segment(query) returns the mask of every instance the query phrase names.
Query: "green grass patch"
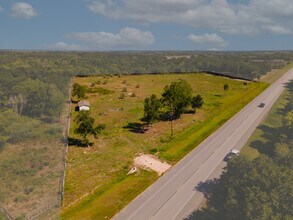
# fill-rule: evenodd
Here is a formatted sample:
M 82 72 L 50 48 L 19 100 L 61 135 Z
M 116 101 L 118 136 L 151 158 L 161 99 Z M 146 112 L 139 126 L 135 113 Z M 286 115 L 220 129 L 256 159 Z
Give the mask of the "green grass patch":
M 89 136 L 90 141 L 94 143 L 92 148 L 69 147 L 68 153 L 65 188 L 65 195 L 63 203 L 62 219 L 78 219 L 82 217 L 89 219 L 102 219 L 106 216 L 110 217 L 120 210 L 135 197 L 158 178 L 155 174 L 141 173 L 136 176 L 126 177 L 125 175 L 131 167 L 135 156 L 139 153 L 148 153 L 155 154 L 163 160 L 174 164 L 189 152 L 266 88 L 268 84 L 257 82 L 246 82 L 203 74 L 168 74 L 164 75 L 117 76 L 109 78 L 107 84 L 103 84 L 99 86 L 115 92 L 101 96 L 90 92 L 87 99 L 91 105 L 91 113 L 98 123 L 106 124 L 106 128 L 97 140 Z M 132 128 L 142 124 L 140 120 L 143 116 L 143 100 L 152 94 L 161 95 L 164 86 L 180 79 L 186 80 L 191 86 L 195 95 L 201 95 L 206 103 L 194 114 L 185 114 L 179 119 L 174 122 L 174 138 L 170 140 L 170 122 L 166 121 L 156 122 L 144 133 L 135 133 Z M 73 80 L 81 85 L 90 87 L 92 82 L 103 81 L 103 77 L 84 77 Z M 71 124 L 70 135 L 75 138 L 80 138 L 72 132 L 76 126 L 73 119 L 78 115 L 74 110 L 75 106 L 73 104 L 71 114 Z M 127 91 L 123 99 L 118 99 L 123 89 Z M 223 87 L 226 83 L 230 86 L 228 91 L 224 91 Z M 105 202 L 108 195 L 116 199 Z M 135 190 L 130 192 L 128 186 Z M 135 97 L 130 96 L 135 93 Z
M 261 129 L 262 126 L 266 126 L 270 128 L 277 128 L 281 126 L 283 115 L 281 110 L 285 107 L 288 102 L 288 98 L 287 100 L 288 95 L 290 95 L 289 91 L 285 90 L 275 104 L 274 104 L 269 113 L 257 129 L 243 148 L 241 152 L 243 155 L 252 160 L 259 156 L 260 152 L 256 149 L 253 147 L 253 143 L 260 142 L 265 143 L 269 142 L 268 141 L 265 136 L 265 132 Z
M 127 204 L 135 198 L 139 194 L 143 191 L 152 183 L 158 178 L 157 174 L 153 172 L 143 171 L 138 175 L 132 175 L 121 178 L 112 183 L 111 183 L 106 186 L 102 190 L 98 190 L 81 202 L 76 206 L 69 208 L 64 212 L 62 214 L 62 219 L 109 219 L 112 217 Z
M 254 88 L 247 93 L 239 94 L 235 96 L 231 96 L 227 102 L 230 103 L 223 108 L 216 112 L 212 112 L 210 118 L 204 123 L 199 123 L 186 130 L 186 131 L 176 137 L 174 141 L 164 147 L 163 150 L 164 151 L 161 156 L 169 161 L 176 162 L 180 160 L 184 156 L 193 149 L 215 131 L 223 124 L 244 107 L 248 103 L 251 101 L 259 94 L 269 85 L 265 84 L 258 84 L 254 84 Z
M 6 219 L 5 215 L 1 212 L 0 213 L 0 220 L 6 220 Z
M 89 88 L 88 91 L 90 93 L 99 93 L 97 94 L 102 95 L 111 94 L 115 92 L 112 90 L 101 87 L 92 87 L 94 88 Z

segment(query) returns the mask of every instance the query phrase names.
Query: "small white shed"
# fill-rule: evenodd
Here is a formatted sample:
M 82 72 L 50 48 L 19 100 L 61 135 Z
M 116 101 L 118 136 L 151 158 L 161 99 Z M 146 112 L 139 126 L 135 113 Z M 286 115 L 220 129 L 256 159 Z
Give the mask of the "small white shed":
M 78 105 L 79 111 L 89 111 L 90 109 L 90 105 L 88 101 L 82 100 L 78 102 Z

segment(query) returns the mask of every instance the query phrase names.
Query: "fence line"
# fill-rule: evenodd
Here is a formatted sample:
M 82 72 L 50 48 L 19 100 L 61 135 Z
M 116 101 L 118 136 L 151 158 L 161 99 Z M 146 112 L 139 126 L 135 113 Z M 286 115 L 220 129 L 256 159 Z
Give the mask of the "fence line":
M 67 125 L 65 141 L 65 148 L 66 146 L 65 152 L 63 155 L 63 167 L 60 180 L 59 187 L 59 192 L 61 205 L 62 205 L 64 194 L 64 188 L 66 172 L 67 162 L 66 164 L 67 159 L 68 147 L 68 143 L 70 128 L 70 123 L 71 119 L 70 117 L 72 101 L 71 102 L 72 90 L 72 81 L 70 81 L 69 84 L 69 101 L 68 99 L 69 104 L 68 108 Z
M 49 204 L 30 213 L 26 215 L 26 219 L 32 220 L 35 219 L 42 214 L 51 209 L 58 206 L 59 211 L 60 210 L 62 203 L 64 195 L 64 189 L 66 165 L 68 148 L 68 143 L 70 128 L 70 120 L 71 104 L 72 104 L 71 100 L 71 96 L 72 84 L 70 79 L 69 86 L 69 92 L 68 97 L 69 95 L 69 100 L 67 101 L 68 105 L 67 122 L 67 126 L 64 135 L 65 135 L 64 139 L 65 145 L 64 143 L 65 149 L 65 150 L 63 154 L 62 155 L 62 164 L 61 173 L 58 186 L 58 198 L 54 201 Z M 8 220 L 14 220 L 14 219 L 4 207 L 0 202 L 0 210 L 5 216 Z
M 61 208 L 64 195 L 64 187 L 66 171 L 66 166 L 68 147 L 68 143 L 70 128 L 70 121 L 71 103 L 72 105 L 71 98 L 72 83 L 70 79 L 69 86 L 69 91 L 68 95 L 69 99 L 67 102 L 68 103 L 68 107 L 67 112 L 68 110 L 67 117 L 67 126 L 64 135 L 65 135 L 64 139 L 65 145 L 64 143 L 65 149 L 65 150 L 62 156 L 62 166 L 61 173 L 58 186 L 58 196 L 57 200 L 46 206 L 38 210 L 34 213 L 30 214 L 27 218 L 28 219 L 35 219 L 42 214 L 47 211 L 58 205 L 60 210 L 60 208 Z
M 37 217 L 38 217 L 42 214 L 49 210 L 50 210 L 54 207 L 58 206 L 58 210 L 60 206 L 60 201 L 58 197 L 55 201 L 34 211 L 35 212 L 32 212 L 26 216 L 26 219 L 30 220 L 37 219 Z

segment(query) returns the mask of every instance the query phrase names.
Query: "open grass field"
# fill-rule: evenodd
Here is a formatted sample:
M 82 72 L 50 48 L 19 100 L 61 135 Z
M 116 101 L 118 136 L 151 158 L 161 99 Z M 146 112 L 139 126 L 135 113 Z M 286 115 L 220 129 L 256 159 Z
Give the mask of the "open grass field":
M 189 152 L 266 88 L 268 84 L 257 82 L 246 82 L 203 74 L 170 74 L 166 75 L 145 75 L 102 77 L 88 77 L 74 78 L 75 82 L 97 91 L 97 93 L 87 93 L 87 99 L 91 105 L 91 113 L 98 123 L 106 124 L 106 129 L 100 134 L 98 139 L 90 138 L 94 145 L 90 148 L 84 148 L 71 145 L 68 150 L 67 166 L 65 188 L 65 194 L 62 211 L 62 219 L 104 219 L 110 218 L 158 178 L 157 174 L 149 171 L 140 171 L 137 175 L 125 176 L 132 164 L 135 157 L 138 153 L 151 153 L 173 165 Z M 164 86 L 180 79 L 184 79 L 192 86 L 194 95 L 200 94 L 203 98 L 205 103 L 203 107 L 197 110 L 196 114 L 185 114 L 179 119 L 174 122 L 175 137 L 170 140 L 170 122 L 158 122 L 154 124 L 144 133 L 134 132 L 140 129 L 142 123 L 140 120 L 143 116 L 143 100 L 153 94 L 159 96 L 163 91 Z M 73 133 L 75 126 L 74 119 L 78 113 L 74 111 L 75 105 L 73 105 L 71 111 L 71 128 L 70 135 L 74 138 L 80 138 Z M 228 92 L 223 89 L 224 83 L 229 85 Z M 119 99 L 123 90 L 125 98 Z

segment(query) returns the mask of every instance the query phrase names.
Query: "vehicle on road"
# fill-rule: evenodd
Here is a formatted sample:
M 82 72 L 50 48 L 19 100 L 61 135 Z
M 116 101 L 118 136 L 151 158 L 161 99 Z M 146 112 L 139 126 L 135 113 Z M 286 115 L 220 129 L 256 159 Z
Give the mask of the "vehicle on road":
M 258 107 L 263 108 L 265 105 L 265 103 L 260 103 L 258 106 Z
M 228 162 L 228 161 L 234 157 L 239 155 L 240 153 L 240 151 L 236 149 L 232 149 L 226 156 L 224 159 L 224 161 Z

